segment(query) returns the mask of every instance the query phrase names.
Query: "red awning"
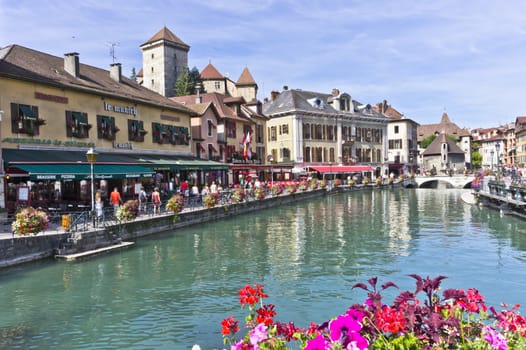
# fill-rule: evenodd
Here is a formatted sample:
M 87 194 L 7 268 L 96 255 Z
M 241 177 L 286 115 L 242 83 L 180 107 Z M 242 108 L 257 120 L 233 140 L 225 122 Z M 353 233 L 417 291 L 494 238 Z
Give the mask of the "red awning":
M 343 166 L 335 165 L 333 166 L 315 166 L 309 167 L 313 170 L 322 173 L 351 173 L 367 171 L 374 171 L 374 168 L 367 166 L 358 165 L 354 166 Z

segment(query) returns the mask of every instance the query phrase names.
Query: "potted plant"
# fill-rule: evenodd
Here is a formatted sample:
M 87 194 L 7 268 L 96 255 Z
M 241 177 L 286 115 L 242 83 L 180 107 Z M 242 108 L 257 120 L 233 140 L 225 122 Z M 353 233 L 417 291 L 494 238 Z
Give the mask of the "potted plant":
M 182 211 L 184 207 L 184 196 L 180 194 L 175 194 L 167 201 L 166 208 L 167 211 L 171 211 L 175 213 L 178 213 Z
M 14 222 L 12 224 L 12 228 L 14 233 L 21 236 L 25 236 L 31 234 L 35 235 L 45 230 L 49 225 L 49 218 L 47 213 L 43 210 L 37 209 L 31 207 L 27 207 L 22 209 L 16 213 Z
M 119 207 L 116 214 L 117 219 L 124 222 L 134 220 L 137 216 L 138 214 L 139 202 L 138 200 L 127 200 L 123 205 L 119 206 Z
M 219 193 L 211 193 L 207 195 L 206 194 L 203 198 L 203 201 L 205 205 L 206 208 L 212 208 L 216 206 L 219 201 Z
M 266 196 L 265 190 L 262 188 L 256 188 L 254 194 L 255 199 L 257 200 L 261 200 L 265 198 Z
M 234 203 L 240 203 L 244 201 L 245 197 L 245 193 L 243 189 L 239 188 L 238 188 L 234 190 L 231 197 L 231 201 Z

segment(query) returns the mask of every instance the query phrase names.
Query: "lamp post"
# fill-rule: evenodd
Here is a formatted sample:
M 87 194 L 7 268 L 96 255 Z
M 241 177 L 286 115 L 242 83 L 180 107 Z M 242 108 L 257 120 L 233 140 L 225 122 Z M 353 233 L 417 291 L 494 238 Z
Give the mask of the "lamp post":
M 271 188 L 273 188 L 273 165 L 274 159 L 272 155 L 268 155 L 267 158 L 267 160 L 270 164 L 271 162 Z
M 497 153 L 497 181 L 499 180 L 500 164 L 500 157 L 499 153 L 500 147 L 500 142 L 497 142 L 495 145 L 495 150 Z
M 86 155 L 87 159 L 90 164 L 90 169 L 91 189 L 91 212 L 94 213 L 95 211 L 94 187 L 94 162 L 95 164 L 97 158 L 97 154 L 92 147 L 87 151 Z
M 492 150 L 490 151 L 491 157 L 491 169 L 493 172 L 494 168 L 493 164 L 494 156 L 494 150 Z

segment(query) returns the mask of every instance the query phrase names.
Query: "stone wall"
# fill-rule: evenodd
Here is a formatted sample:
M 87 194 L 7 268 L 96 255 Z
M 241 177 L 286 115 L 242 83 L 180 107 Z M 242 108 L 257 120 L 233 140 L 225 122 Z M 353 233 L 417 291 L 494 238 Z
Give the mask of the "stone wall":
M 187 210 L 174 216 L 168 214 L 157 216 L 141 217 L 131 222 L 106 227 L 102 229 L 83 232 L 39 235 L 28 237 L 18 237 L 0 240 L 0 268 L 40 259 L 52 257 L 56 254 L 74 253 L 102 248 L 123 241 L 134 241 L 138 238 L 193 225 L 262 210 L 269 208 L 318 197 L 325 195 L 327 190 L 317 190 L 266 198 L 266 199 L 222 206 L 206 209 Z

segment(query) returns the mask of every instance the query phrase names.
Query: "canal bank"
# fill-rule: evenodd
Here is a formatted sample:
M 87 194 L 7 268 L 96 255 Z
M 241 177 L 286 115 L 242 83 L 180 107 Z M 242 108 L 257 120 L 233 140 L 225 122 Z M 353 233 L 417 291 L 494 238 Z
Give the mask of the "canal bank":
M 211 221 L 232 217 L 322 196 L 332 192 L 349 190 L 349 188 L 339 187 L 331 190 L 321 189 L 269 197 L 259 200 L 246 201 L 241 203 L 227 204 L 210 208 L 198 208 L 186 209 L 176 215 L 167 213 L 156 216 L 140 216 L 132 221 L 107 225 L 102 228 L 87 227 L 87 229 L 74 232 L 68 232 L 59 227 L 54 227 L 34 236 L 19 237 L 5 231 L 11 226 L 3 225 L 4 233 L 0 233 L 0 268 L 8 267 L 42 259 L 51 258 L 57 255 L 67 255 L 90 251 L 95 251 L 112 246 L 116 247 L 124 241 L 135 241 L 143 237 Z

